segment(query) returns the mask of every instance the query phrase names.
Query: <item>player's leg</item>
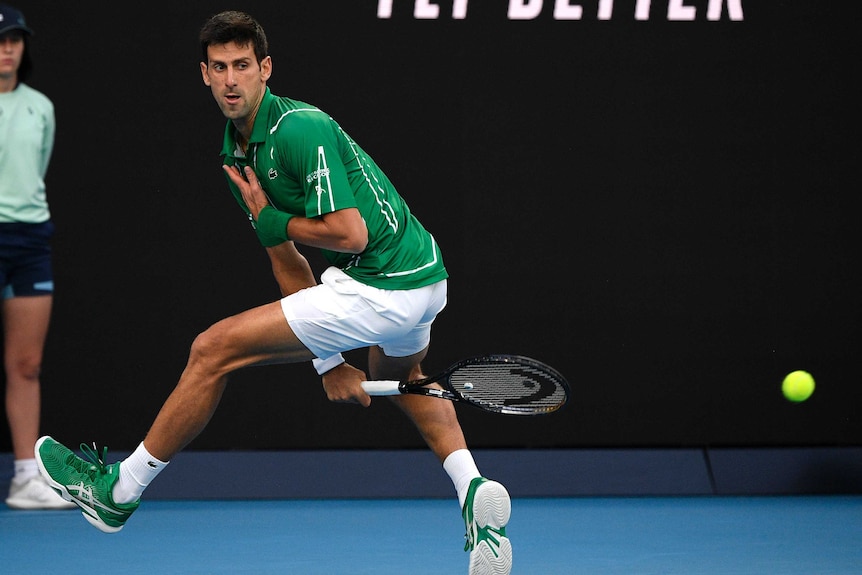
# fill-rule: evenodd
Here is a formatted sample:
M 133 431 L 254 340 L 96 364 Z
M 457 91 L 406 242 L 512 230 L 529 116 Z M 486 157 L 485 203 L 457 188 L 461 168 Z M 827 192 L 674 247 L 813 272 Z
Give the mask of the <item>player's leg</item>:
M 195 338 L 186 366 L 176 387 L 166 401 L 144 440 L 147 450 L 162 461 L 168 461 L 202 431 L 214 413 L 225 387 L 229 373 L 246 366 L 309 361 L 314 357 L 296 337 L 285 320 L 279 302 L 274 302 L 244 312 L 220 321 Z
M 465 551 L 470 551 L 469 574 L 507 575 L 512 571 L 512 547 L 506 533 L 511 511 L 511 500 L 503 484 L 482 477 L 469 451 L 452 402 L 420 396 L 402 395 L 391 398 L 414 423 L 431 450 L 437 455 L 451 479 L 458 495 L 466 530 Z M 392 380 L 417 379 L 423 377 L 419 363 L 427 354 L 427 347 L 418 353 L 403 357 L 389 357 L 377 346 L 369 349 L 369 372 L 372 378 Z
M 420 289 L 388 294 L 385 301 L 378 304 L 381 308 L 385 302 L 387 310 L 396 310 L 395 318 L 409 318 L 393 336 L 379 345 L 369 346 L 368 368 L 371 379 L 399 380 L 418 379 L 422 377 L 420 364 L 426 356 L 430 345 L 432 325 L 438 314 L 446 307 L 448 283 L 444 280 Z M 466 484 L 479 474 L 467 449 L 465 439 L 452 403 L 431 398 L 408 395 L 390 397 L 413 422 L 432 451 L 444 465 L 455 454 L 467 455 L 459 460 L 466 464 L 459 465 L 457 471 L 459 478 L 452 477 L 461 502 L 466 495 Z
M 141 493 L 176 453 L 199 434 L 209 421 L 219 402 L 230 372 L 246 366 L 311 360 L 313 356 L 295 336 L 285 320 L 279 301 L 249 310 L 216 323 L 196 338 L 192 346 L 187 365 L 176 387 L 164 404 L 144 440 L 130 456 L 121 462 L 106 465 L 98 453 L 90 453 L 91 462 L 78 457 L 70 450 L 49 437 L 40 438 L 36 444 L 37 462 L 48 483 L 66 499 L 73 501 L 82 509 L 85 519 L 104 532 L 118 532 L 139 505 Z
M 167 399 L 144 440 L 147 450 L 159 460 L 168 461 L 202 431 L 214 413 L 225 387 L 229 373 L 246 366 L 310 361 L 314 356 L 296 337 L 285 319 L 279 302 L 273 302 L 247 311 L 220 321 L 199 335 L 193 342 L 187 364 L 176 387 Z
M 415 395 L 402 395 L 390 397 L 413 422 L 429 447 L 442 463 L 450 454 L 459 449 L 466 449 L 467 445 L 453 406 L 452 402 L 435 400 Z M 372 380 L 397 380 L 418 379 L 423 377 L 420 364 L 427 354 L 427 347 L 417 353 L 403 357 L 389 357 L 377 346 L 369 347 L 368 370 Z

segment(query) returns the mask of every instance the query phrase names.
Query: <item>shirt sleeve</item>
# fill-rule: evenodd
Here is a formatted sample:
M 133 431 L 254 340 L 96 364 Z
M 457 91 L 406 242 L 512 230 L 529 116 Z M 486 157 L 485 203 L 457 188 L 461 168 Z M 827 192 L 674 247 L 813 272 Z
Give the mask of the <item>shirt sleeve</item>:
M 344 156 L 350 152 L 345 147 L 345 140 L 337 125 L 324 112 L 302 112 L 294 115 L 279 127 L 279 150 L 285 164 L 289 166 L 303 190 L 305 199 L 305 217 L 318 217 L 337 210 L 357 206 L 349 180 Z

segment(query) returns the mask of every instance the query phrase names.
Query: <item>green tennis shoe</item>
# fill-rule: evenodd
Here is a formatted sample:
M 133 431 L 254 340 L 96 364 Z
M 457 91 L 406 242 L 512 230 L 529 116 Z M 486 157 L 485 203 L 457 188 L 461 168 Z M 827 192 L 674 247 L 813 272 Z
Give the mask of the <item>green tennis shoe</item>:
M 112 495 L 112 490 L 119 477 L 119 462 L 106 466 L 103 460 L 107 453 L 107 447 L 104 448 L 102 456 L 85 444 L 81 444 L 81 449 L 90 461 L 82 459 L 69 449 L 48 436 L 43 436 L 36 442 L 35 453 L 38 467 L 51 488 L 55 490 L 63 499 L 73 502 L 82 510 L 82 514 L 87 521 L 98 529 L 106 533 L 114 533 L 121 530 L 132 513 L 138 508 L 140 500 L 125 504 L 114 503 Z
M 511 499 L 504 485 L 481 477 L 472 479 L 462 512 L 466 528 L 466 538 L 465 551 L 470 551 L 469 575 L 509 575 L 512 567 L 512 548 L 505 529 L 511 515 Z

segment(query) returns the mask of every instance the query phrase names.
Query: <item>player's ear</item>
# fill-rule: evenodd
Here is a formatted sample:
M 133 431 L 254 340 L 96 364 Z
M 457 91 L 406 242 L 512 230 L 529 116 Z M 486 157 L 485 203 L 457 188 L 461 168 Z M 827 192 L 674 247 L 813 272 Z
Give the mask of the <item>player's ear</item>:
M 200 62 L 201 73 L 203 81 L 206 86 L 210 86 L 211 82 L 208 75 L 208 65 L 204 62 Z
M 261 71 L 261 77 L 264 81 L 268 81 L 272 73 L 272 60 L 270 56 L 266 56 L 260 63 Z

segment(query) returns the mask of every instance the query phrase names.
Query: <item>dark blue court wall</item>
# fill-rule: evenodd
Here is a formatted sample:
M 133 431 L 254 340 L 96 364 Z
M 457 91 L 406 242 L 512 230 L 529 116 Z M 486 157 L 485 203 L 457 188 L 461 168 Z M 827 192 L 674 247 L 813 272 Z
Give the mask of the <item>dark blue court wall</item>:
M 558 414 L 539 418 L 500 417 L 458 408 L 470 444 L 478 448 L 861 446 L 860 303 L 857 82 L 859 4 L 728 0 L 577 2 L 497 0 L 447 2 L 299 0 L 242 3 L 268 30 L 274 67 L 272 91 L 316 104 L 331 114 L 381 165 L 440 244 L 451 275 L 449 304 L 436 323 L 425 371 L 439 371 L 459 358 L 488 352 L 525 354 L 552 364 L 571 380 L 572 402 Z M 195 335 L 220 318 L 279 297 L 265 254 L 225 186 L 219 158 L 224 120 L 200 77 L 197 32 L 215 6 L 200 0 L 107 6 L 88 0 L 75 3 L 19 3 L 34 30 L 32 85 L 53 98 L 58 138 L 46 183 L 55 224 L 56 305 L 43 368 L 43 430 L 70 444 L 93 440 L 119 450 L 135 447 L 176 383 Z M 310 364 L 246 369 L 234 375 L 211 425 L 189 448 L 197 450 L 407 448 L 422 446 L 421 438 L 389 402 L 376 399 L 370 409 L 328 403 Z M 812 372 L 818 388 L 806 403 L 792 405 L 780 395 L 781 378 L 797 368 Z M 324 264 L 314 250 L 304 249 L 319 275 Z M 0 452 L 11 450 L 6 427 L 0 433 Z M 350 359 L 363 368 L 364 354 L 350 352 Z

